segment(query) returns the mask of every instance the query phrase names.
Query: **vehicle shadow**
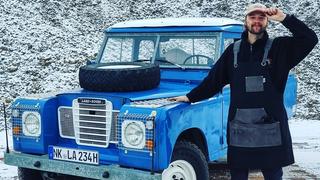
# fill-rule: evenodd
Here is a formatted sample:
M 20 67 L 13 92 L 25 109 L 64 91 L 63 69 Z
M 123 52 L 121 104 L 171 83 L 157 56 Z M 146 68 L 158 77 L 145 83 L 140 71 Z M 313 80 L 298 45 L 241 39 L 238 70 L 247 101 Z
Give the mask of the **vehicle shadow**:
M 295 164 L 291 165 L 283 168 L 283 179 L 288 180 L 315 180 L 319 179 L 317 176 L 307 171 Z M 225 164 L 209 164 L 209 170 L 210 180 L 230 180 L 231 178 L 229 167 Z M 264 180 L 263 176 L 260 170 L 250 170 L 249 173 L 249 180 Z
M 209 168 L 210 180 L 230 180 L 231 178 L 230 172 L 229 168 L 227 164 L 209 164 Z M 260 171 L 258 170 L 250 170 L 249 175 L 249 179 L 252 180 L 262 180 L 264 179 Z

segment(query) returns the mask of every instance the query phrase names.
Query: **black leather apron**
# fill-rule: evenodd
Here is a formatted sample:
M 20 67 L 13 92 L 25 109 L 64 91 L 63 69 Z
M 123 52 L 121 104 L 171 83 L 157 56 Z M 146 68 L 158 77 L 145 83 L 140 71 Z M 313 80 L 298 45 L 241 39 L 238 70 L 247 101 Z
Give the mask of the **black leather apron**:
M 228 135 L 228 161 L 231 167 L 240 168 L 269 168 L 285 166 L 290 162 L 282 156 L 288 157 L 288 152 L 292 154 L 291 139 L 288 127 L 286 112 L 283 103 L 283 94 L 277 91 L 272 81 L 268 68 L 270 63 L 267 58 L 268 50 L 271 46 L 273 40 L 268 40 L 266 44 L 265 54 L 261 62 L 253 61 L 237 62 L 237 56 L 234 60 L 233 76 L 230 83 L 231 91 L 231 102 L 229 112 Z M 293 159 L 293 155 L 290 155 L 291 159 L 290 164 Z

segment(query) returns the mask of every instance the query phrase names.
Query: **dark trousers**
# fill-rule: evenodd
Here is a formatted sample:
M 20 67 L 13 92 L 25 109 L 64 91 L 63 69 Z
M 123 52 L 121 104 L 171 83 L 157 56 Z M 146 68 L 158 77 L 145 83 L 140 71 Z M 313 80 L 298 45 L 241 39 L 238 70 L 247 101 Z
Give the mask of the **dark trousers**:
M 266 169 L 261 169 L 263 175 L 265 180 L 282 180 L 282 178 L 283 172 L 281 166 L 280 168 Z M 232 169 L 230 170 L 231 176 L 231 180 L 248 180 L 249 169 Z

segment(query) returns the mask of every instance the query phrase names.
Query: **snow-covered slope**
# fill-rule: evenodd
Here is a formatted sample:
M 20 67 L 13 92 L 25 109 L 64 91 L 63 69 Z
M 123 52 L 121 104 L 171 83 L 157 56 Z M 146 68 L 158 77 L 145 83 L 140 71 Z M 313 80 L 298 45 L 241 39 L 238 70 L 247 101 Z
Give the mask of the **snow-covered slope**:
M 227 17 L 243 21 L 243 13 L 247 4 L 255 1 L 233 0 L 228 1 L 220 0 L 197 0 L 193 1 L 179 0 L 143 0 L 139 1 L 131 0 L 126 1 L 112 0 L 104 1 L 98 0 L 0 0 L 0 101 L 10 102 L 17 96 L 35 93 L 49 92 L 78 87 L 78 79 L 77 70 L 86 60 L 94 57 L 102 40 L 102 30 L 111 25 L 125 20 L 151 18 L 176 17 Z M 297 116 L 302 118 L 319 119 L 320 103 L 319 93 L 320 89 L 319 65 L 319 44 L 310 54 L 296 69 L 299 80 L 299 102 Z M 275 6 L 283 9 L 287 13 L 294 14 L 305 22 L 320 35 L 320 0 L 314 0 L 274 0 L 272 1 L 261 1 L 269 6 Z M 287 35 L 291 34 L 280 24 L 271 22 L 268 30 L 271 36 Z

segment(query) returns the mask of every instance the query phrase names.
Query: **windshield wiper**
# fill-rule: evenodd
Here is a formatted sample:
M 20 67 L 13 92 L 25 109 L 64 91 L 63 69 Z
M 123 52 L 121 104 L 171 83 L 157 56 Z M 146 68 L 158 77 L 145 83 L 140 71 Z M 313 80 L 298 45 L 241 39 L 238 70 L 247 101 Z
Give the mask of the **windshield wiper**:
M 147 61 L 151 62 L 151 60 L 149 59 L 139 59 L 132 62 L 147 62 Z
M 155 61 L 161 62 L 168 63 L 172 65 L 174 65 L 178 67 L 183 70 L 185 70 L 185 67 L 182 66 L 173 62 L 163 59 L 155 59 Z

